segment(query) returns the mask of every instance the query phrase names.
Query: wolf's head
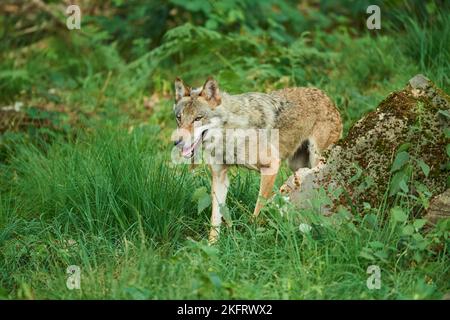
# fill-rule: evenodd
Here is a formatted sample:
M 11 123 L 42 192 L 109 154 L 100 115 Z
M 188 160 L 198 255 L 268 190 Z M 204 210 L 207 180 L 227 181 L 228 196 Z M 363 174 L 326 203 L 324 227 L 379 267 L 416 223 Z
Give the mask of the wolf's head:
M 214 109 L 221 104 L 221 95 L 216 81 L 210 77 L 206 81 L 202 87 L 198 88 L 192 88 L 188 86 L 178 77 L 175 81 L 175 102 L 173 108 L 177 124 L 177 133 L 173 138 L 175 145 L 180 148 L 183 156 L 190 159 L 194 154 L 195 149 L 201 144 L 208 130 L 216 125 L 213 120 Z

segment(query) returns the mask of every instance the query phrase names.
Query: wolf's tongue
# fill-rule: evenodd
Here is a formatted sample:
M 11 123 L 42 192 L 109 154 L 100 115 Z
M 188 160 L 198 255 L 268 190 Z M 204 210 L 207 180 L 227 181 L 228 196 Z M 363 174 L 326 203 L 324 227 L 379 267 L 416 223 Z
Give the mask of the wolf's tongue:
M 183 147 L 182 150 L 182 155 L 185 157 L 191 156 L 191 154 L 194 148 L 195 148 L 199 141 L 198 140 L 193 143 L 193 144 L 188 147 Z
M 183 147 L 182 150 L 182 154 L 184 157 L 189 156 L 190 156 L 191 153 L 193 149 L 193 145 L 192 145 L 188 147 Z

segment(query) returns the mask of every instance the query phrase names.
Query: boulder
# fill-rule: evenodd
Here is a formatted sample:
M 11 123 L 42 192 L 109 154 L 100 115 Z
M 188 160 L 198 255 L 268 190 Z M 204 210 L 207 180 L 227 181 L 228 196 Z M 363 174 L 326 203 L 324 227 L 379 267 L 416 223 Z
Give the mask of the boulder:
M 446 218 L 450 218 L 450 189 L 447 189 L 445 192 L 434 197 L 430 202 L 429 208 L 428 208 L 424 217 L 426 219 L 432 224 L 436 224 L 438 220 Z
M 449 160 L 446 147 L 449 143 L 450 97 L 423 75 L 415 75 L 403 90 L 393 92 L 379 104 L 376 109 L 366 115 L 352 126 L 347 136 L 325 152 L 316 168 L 301 168 L 290 177 L 280 189 L 296 206 L 303 208 L 311 207 L 314 199 L 325 193 L 330 200 L 319 209 L 325 214 L 331 214 L 337 211 L 339 206 L 343 206 L 355 214 L 362 214 L 368 206 L 375 208 L 402 195 L 413 195 L 424 200 L 423 207 L 431 196 L 441 194 L 447 189 L 449 181 Z

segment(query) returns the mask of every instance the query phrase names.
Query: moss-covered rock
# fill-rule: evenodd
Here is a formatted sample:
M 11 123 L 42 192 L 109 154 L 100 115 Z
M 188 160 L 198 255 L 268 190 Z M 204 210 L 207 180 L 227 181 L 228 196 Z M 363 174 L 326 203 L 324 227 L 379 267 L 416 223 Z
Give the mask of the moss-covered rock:
M 445 192 L 436 196 L 430 201 L 430 205 L 426 213 L 425 218 L 434 225 L 438 220 L 446 218 L 450 218 L 450 189 L 447 189 Z
M 392 201 L 400 194 L 411 194 L 425 199 L 445 191 L 447 187 L 449 173 L 448 164 L 447 146 L 450 142 L 448 138 L 450 106 L 450 97 L 422 75 L 418 75 L 411 79 L 403 90 L 394 92 L 381 102 L 375 111 L 369 113 L 355 124 L 350 130 L 346 138 L 341 140 L 324 154 L 322 163 L 314 169 L 303 168 L 297 171 L 281 188 L 281 192 L 286 193 L 295 204 L 304 208 L 316 194 L 319 187 L 324 187 L 332 201 L 332 205 L 323 208 L 326 213 L 333 213 L 340 204 L 357 213 L 361 213 L 364 206 L 378 207 L 385 201 Z

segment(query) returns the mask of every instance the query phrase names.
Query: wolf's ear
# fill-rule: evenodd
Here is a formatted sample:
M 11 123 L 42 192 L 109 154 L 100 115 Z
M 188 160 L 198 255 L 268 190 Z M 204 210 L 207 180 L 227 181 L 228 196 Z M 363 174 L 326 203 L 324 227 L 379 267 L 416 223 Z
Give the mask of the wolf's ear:
M 177 102 L 182 98 L 190 95 L 190 89 L 178 76 L 175 81 L 175 101 Z
M 221 98 L 219 89 L 217 81 L 215 80 L 211 77 L 209 77 L 206 81 L 202 88 L 200 95 L 201 96 L 206 99 L 212 108 L 214 108 L 219 105 L 221 104 Z

